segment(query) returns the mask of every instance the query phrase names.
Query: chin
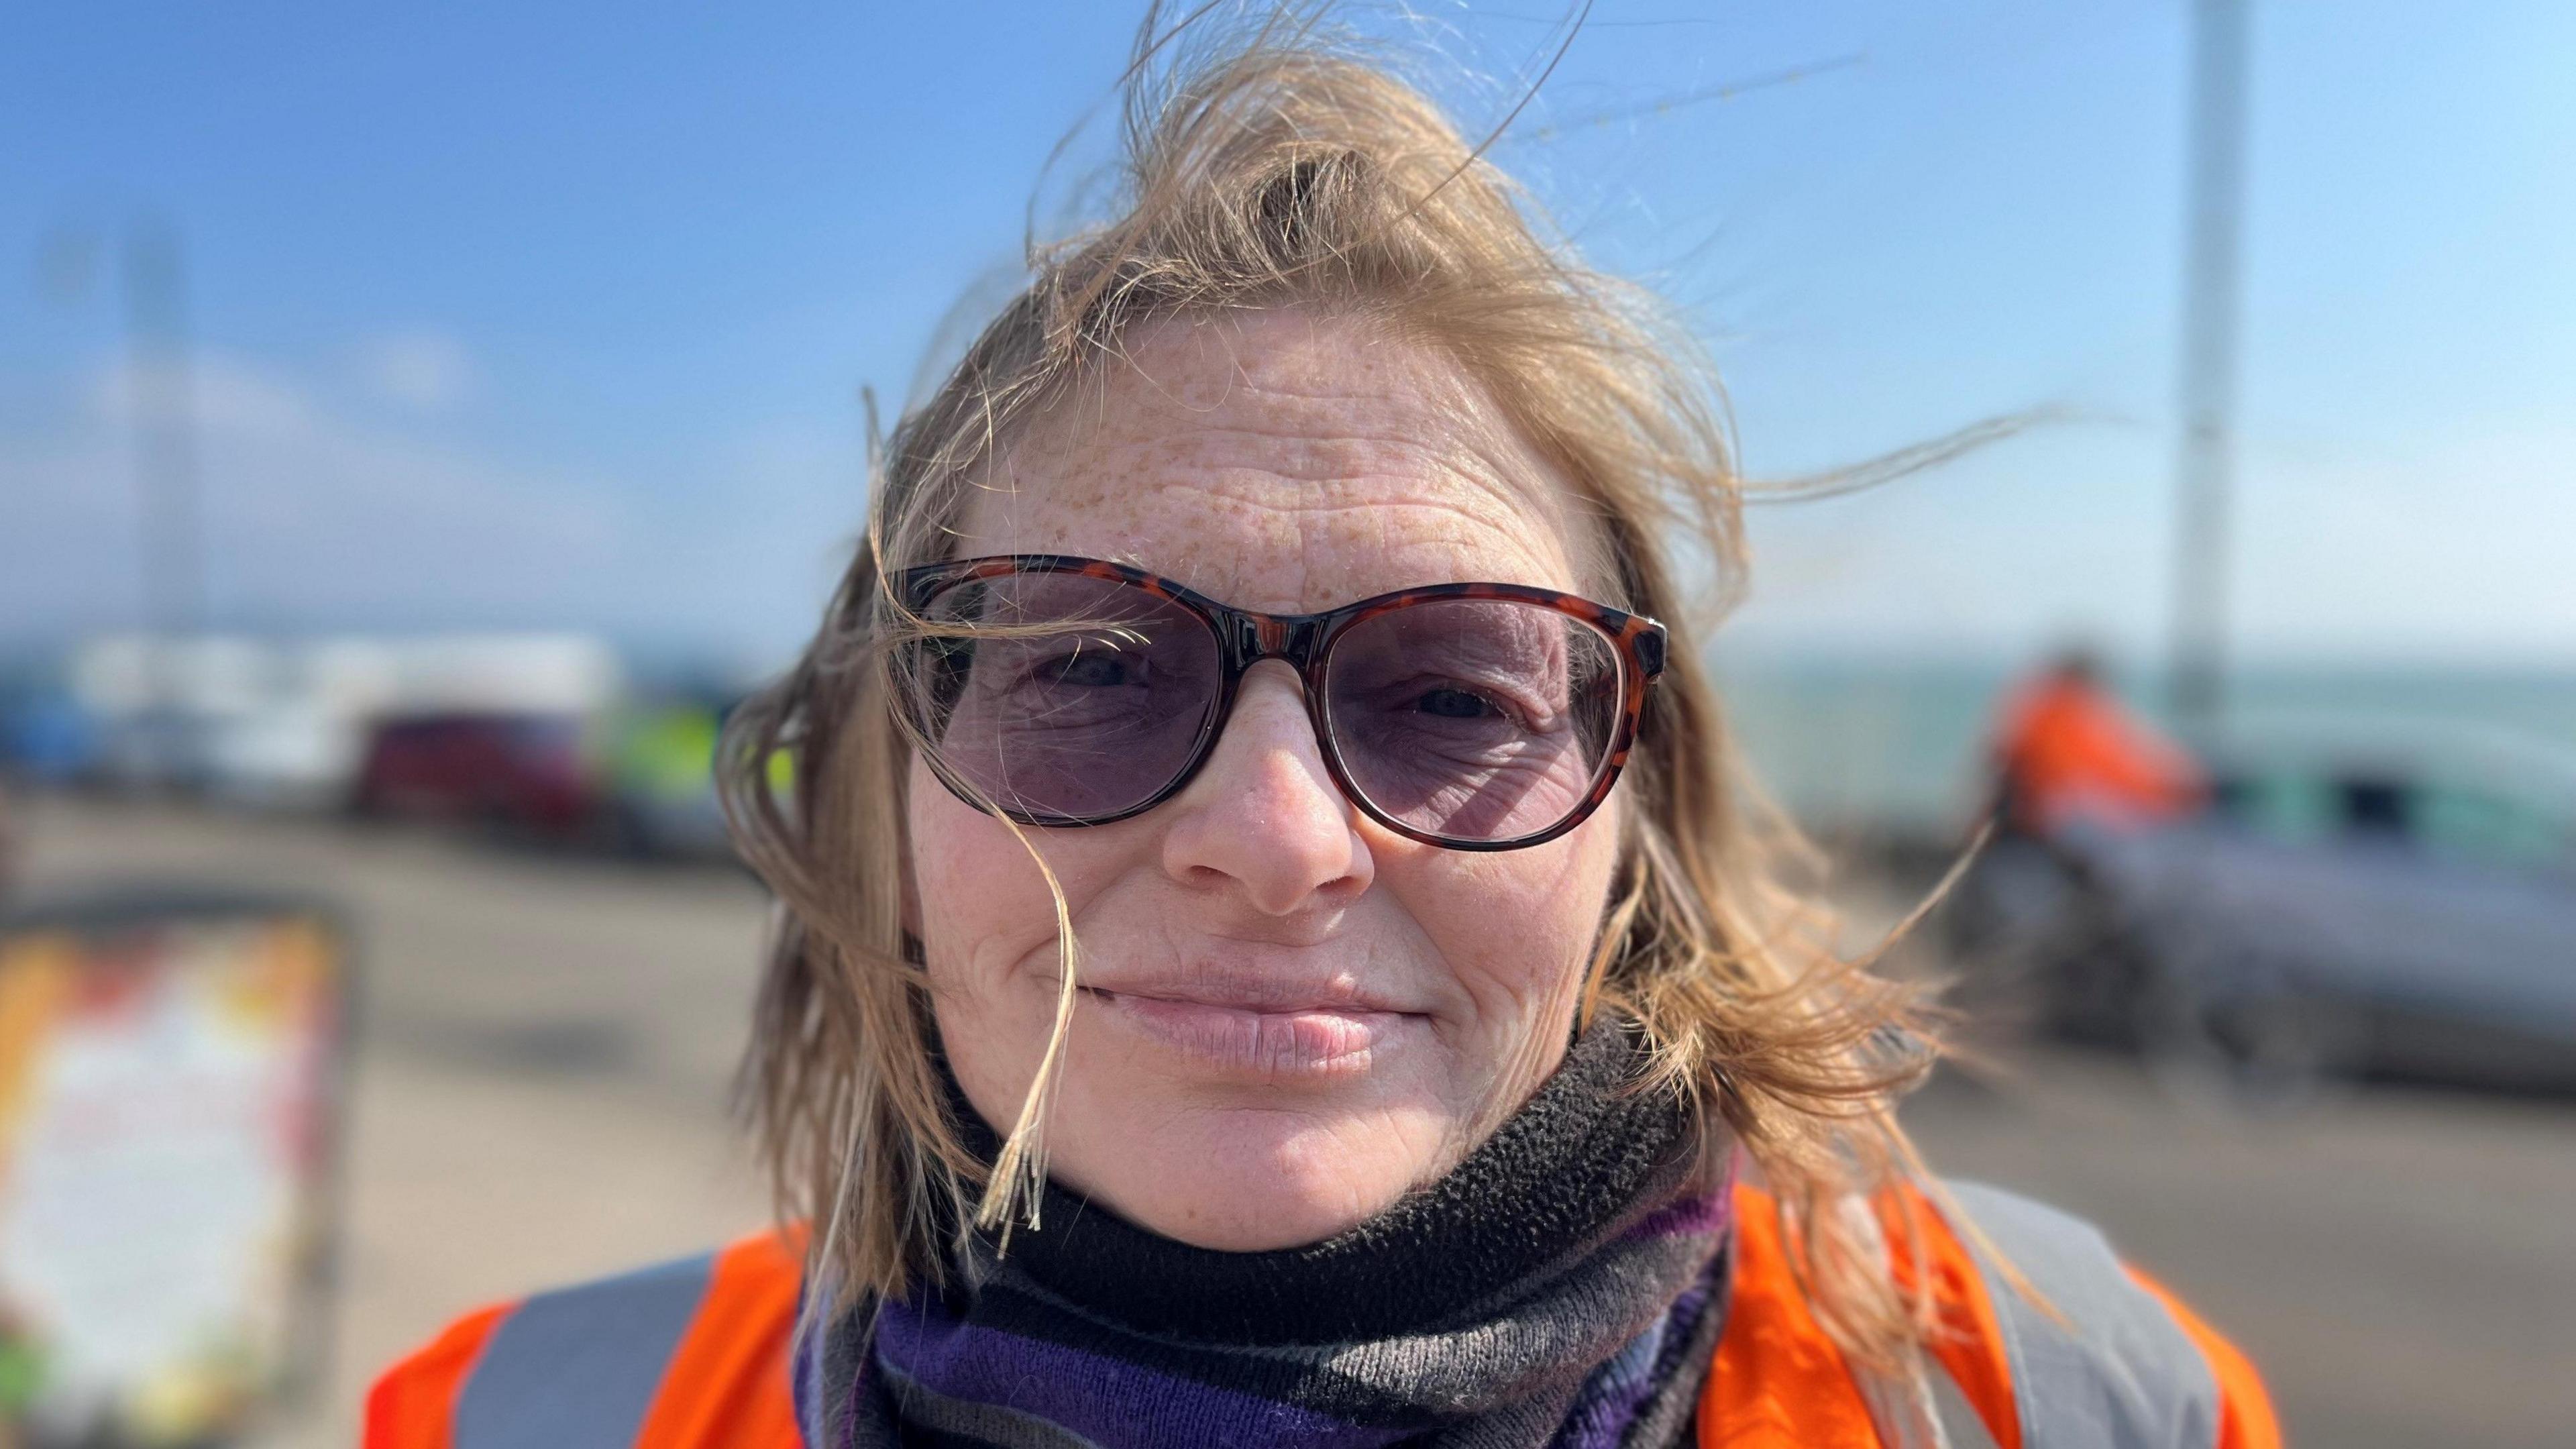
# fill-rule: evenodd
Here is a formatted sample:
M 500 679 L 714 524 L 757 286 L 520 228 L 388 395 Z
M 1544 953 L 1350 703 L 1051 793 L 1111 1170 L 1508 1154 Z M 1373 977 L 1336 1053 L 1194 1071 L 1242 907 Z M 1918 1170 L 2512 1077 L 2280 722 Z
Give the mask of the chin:
M 1068 1133 L 1051 1168 L 1060 1182 L 1144 1229 L 1187 1244 L 1218 1251 L 1255 1252 L 1303 1246 L 1336 1236 L 1389 1209 L 1410 1190 L 1447 1170 L 1447 1114 L 1412 1106 L 1375 1106 L 1342 1112 L 1304 1107 L 1178 1105 L 1163 1111 L 1131 1104 L 1099 1132 Z

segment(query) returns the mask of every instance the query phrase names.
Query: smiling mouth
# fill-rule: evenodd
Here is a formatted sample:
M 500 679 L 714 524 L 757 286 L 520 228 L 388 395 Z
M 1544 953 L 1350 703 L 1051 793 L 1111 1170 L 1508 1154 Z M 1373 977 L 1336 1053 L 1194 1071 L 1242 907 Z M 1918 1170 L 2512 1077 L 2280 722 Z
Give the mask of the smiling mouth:
M 1349 1000 L 1247 1003 L 1083 986 L 1080 992 L 1113 1022 L 1175 1054 L 1222 1074 L 1254 1076 L 1269 1080 L 1344 1076 L 1367 1071 L 1377 1054 L 1428 1026 L 1427 1016 Z

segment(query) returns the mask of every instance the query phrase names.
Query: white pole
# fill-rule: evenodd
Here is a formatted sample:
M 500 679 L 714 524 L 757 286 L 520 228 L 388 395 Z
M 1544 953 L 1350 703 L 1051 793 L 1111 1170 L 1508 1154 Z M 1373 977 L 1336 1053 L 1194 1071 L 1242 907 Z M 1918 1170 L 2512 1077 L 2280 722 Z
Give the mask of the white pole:
M 2226 661 L 2233 442 L 2238 366 L 2248 19 L 2247 0 L 2194 0 L 2188 235 L 2179 373 L 2178 508 L 2172 650 L 2172 702 L 2177 723 L 2189 736 L 2206 742 L 2217 734 L 2222 722 Z

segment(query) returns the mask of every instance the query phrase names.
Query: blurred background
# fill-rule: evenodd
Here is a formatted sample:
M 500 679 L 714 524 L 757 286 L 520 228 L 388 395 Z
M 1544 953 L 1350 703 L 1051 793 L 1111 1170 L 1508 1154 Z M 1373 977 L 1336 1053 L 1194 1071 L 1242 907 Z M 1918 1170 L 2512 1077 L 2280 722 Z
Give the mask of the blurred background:
M 760 1223 L 766 1199 L 724 1114 L 767 905 L 725 847 L 707 772 L 722 714 L 798 646 L 851 547 L 866 499 L 860 386 L 911 394 L 1012 277 L 1022 232 L 1081 214 L 1135 15 L 1123 7 L 856 4 L 739 9 L 27 3 L 0 16 L 0 793 L 0 954 L 0 1443 L 348 1443 L 370 1374 L 463 1308 L 705 1245 Z M 1936 1163 L 2085 1213 L 2252 1351 L 2304 1444 L 2564 1445 L 2576 1398 L 2576 529 L 2576 188 L 2576 10 L 2544 0 L 2445 6 L 2303 0 L 2132 0 L 2103 4 L 1603 0 L 1493 153 L 1590 256 L 1671 296 L 1725 369 L 1750 474 L 1788 485 L 1997 416 L 2046 416 L 1929 474 L 1753 511 L 1751 593 L 1714 648 L 1750 758 L 1784 807 L 1831 847 L 1856 946 L 1897 920 L 1993 816 L 1989 847 L 1897 960 L 1953 979 L 1976 1054 L 1907 1109 Z M 1344 11 L 1409 56 L 1471 128 L 1499 124 L 1565 35 L 1549 5 L 1438 3 Z

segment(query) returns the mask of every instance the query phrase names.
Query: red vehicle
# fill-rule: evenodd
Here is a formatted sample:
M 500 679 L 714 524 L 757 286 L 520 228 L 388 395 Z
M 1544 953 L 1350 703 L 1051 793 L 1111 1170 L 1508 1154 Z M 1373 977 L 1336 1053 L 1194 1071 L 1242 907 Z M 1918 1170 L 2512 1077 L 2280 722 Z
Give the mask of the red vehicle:
M 362 816 L 453 820 L 560 839 L 588 837 L 604 820 L 604 790 L 588 750 L 584 720 L 569 714 L 461 713 L 401 718 L 380 724 L 372 734 L 352 793 L 352 809 Z

